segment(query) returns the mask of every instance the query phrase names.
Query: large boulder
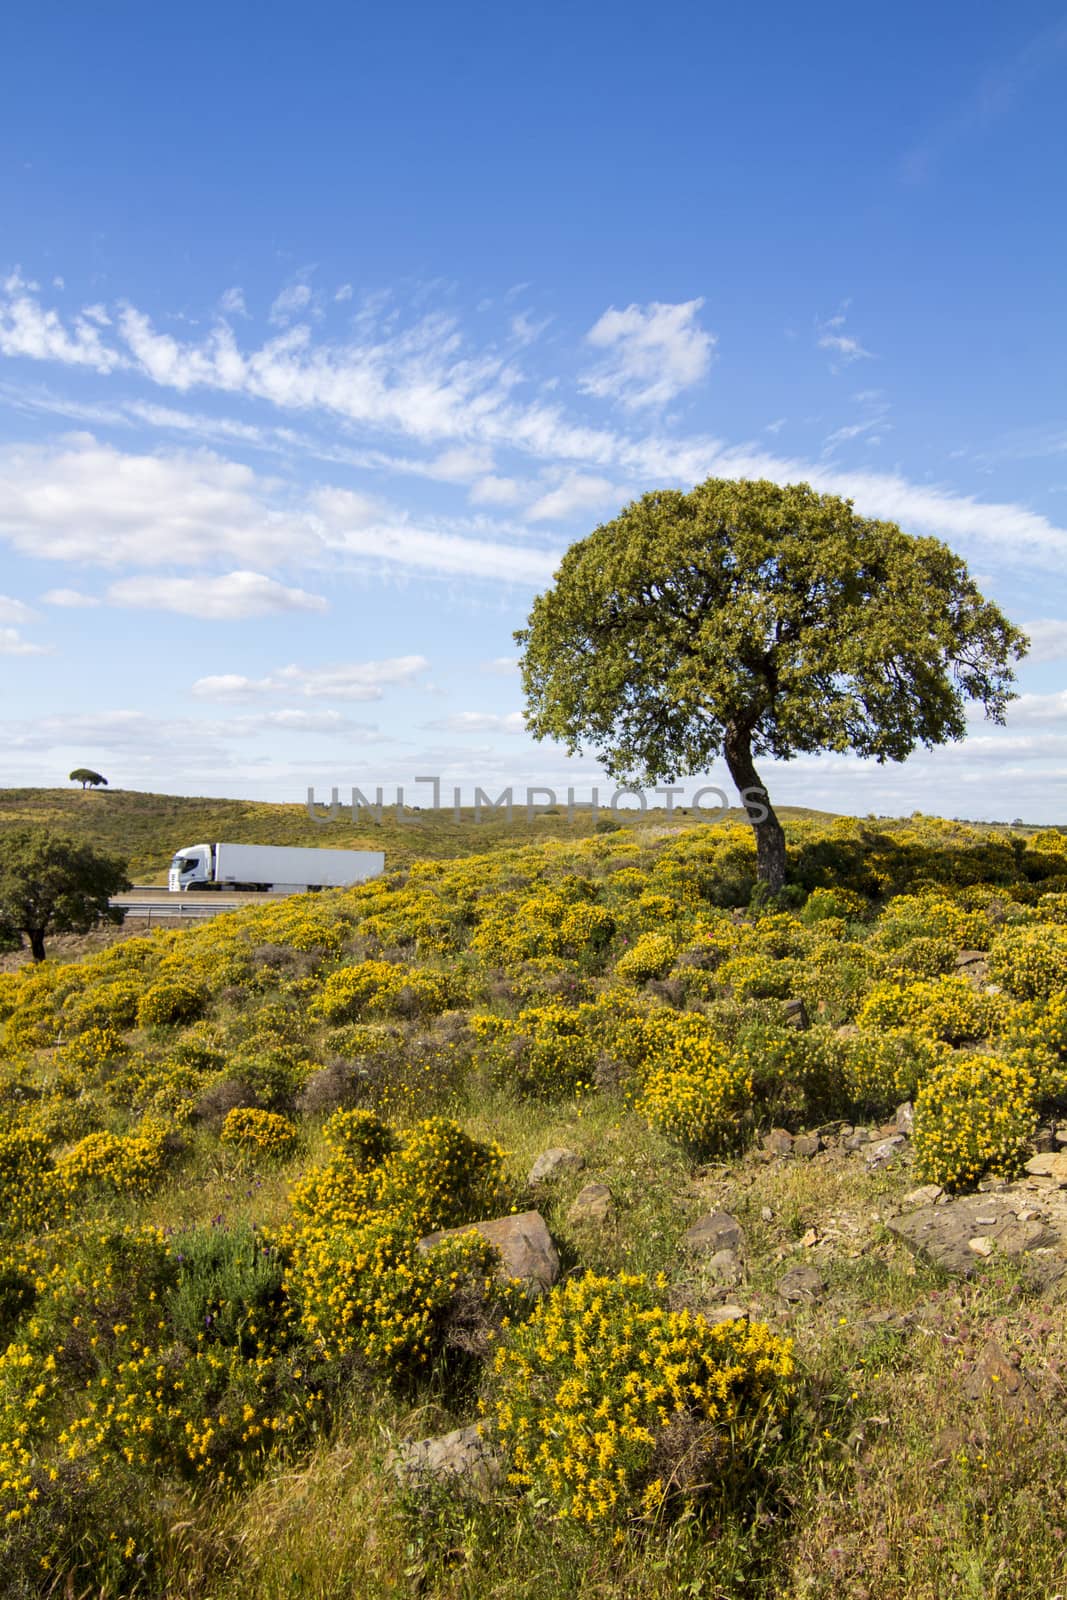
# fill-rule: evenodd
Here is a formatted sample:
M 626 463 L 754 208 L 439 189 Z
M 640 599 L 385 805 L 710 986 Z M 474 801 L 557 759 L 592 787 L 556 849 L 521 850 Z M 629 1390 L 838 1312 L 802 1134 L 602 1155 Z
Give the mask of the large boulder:
M 581 1170 L 585 1164 L 583 1156 L 577 1151 L 567 1148 L 552 1148 L 543 1152 L 535 1159 L 528 1176 L 528 1181 L 531 1186 L 536 1186 L 553 1181 L 560 1176 Z
M 497 1250 L 500 1258 L 499 1276 L 522 1280 L 531 1295 L 539 1295 L 548 1291 L 558 1279 L 560 1268 L 559 1256 L 544 1220 L 537 1210 L 482 1221 L 457 1228 L 438 1231 L 419 1240 L 419 1250 L 427 1250 L 444 1238 L 475 1231 Z
M 572 1225 L 600 1225 L 610 1220 L 614 1212 L 613 1198 L 608 1187 L 602 1183 L 595 1182 L 586 1185 L 580 1190 L 568 1212 L 567 1220 Z
M 744 1248 L 745 1238 L 744 1231 L 737 1219 L 724 1211 L 716 1211 L 699 1219 L 684 1233 L 683 1242 L 691 1251 L 714 1253 L 725 1249 L 741 1252 Z
M 887 1228 L 932 1263 L 956 1275 L 968 1277 L 976 1271 L 984 1258 L 992 1257 L 1014 1257 L 1060 1245 L 1060 1234 L 1043 1220 L 1019 1193 L 987 1194 L 960 1197 L 950 1201 L 925 1206 L 887 1221 Z

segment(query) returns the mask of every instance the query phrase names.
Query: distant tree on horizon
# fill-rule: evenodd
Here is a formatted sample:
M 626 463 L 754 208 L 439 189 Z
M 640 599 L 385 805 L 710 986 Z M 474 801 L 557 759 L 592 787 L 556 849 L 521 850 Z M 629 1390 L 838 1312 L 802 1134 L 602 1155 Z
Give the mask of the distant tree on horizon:
M 81 783 L 83 790 L 88 787 L 107 786 L 107 779 L 99 773 L 84 767 L 80 767 L 73 770 L 69 775 L 70 781 L 76 781 Z

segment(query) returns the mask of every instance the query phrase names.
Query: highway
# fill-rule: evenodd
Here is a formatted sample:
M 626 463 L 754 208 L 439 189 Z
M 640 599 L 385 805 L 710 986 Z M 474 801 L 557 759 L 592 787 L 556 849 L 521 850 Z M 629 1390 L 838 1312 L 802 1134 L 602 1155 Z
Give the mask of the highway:
M 211 919 L 215 916 L 250 905 L 261 905 L 283 897 L 264 893 L 230 893 L 207 891 L 172 893 L 162 886 L 135 885 L 129 890 L 110 899 L 110 905 L 124 910 L 126 919 L 165 922 L 193 922 Z

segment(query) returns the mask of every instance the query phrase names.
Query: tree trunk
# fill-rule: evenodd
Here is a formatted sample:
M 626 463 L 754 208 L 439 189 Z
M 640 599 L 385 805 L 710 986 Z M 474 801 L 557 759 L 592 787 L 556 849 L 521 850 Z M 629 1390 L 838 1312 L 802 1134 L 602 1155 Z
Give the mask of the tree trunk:
M 43 962 L 46 957 L 44 933 L 43 929 L 26 930 L 28 935 L 31 951 L 34 962 Z
M 751 729 L 730 723 L 725 730 L 724 754 L 731 777 L 740 794 L 756 839 L 758 881 L 766 884 L 771 892 L 776 892 L 784 886 L 786 874 L 786 849 L 784 832 L 753 764 L 751 752 Z

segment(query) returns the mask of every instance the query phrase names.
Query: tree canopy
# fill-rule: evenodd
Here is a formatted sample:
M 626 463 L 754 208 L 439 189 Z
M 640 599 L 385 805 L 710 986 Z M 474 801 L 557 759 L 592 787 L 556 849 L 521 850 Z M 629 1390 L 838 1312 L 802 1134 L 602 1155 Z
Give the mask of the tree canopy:
M 0 942 L 17 948 L 23 935 L 28 941 L 35 961 L 44 960 L 46 935 L 58 932 L 86 932 L 100 921 L 122 922 L 122 911 L 110 908 L 109 897 L 130 887 L 125 862 L 98 852 L 80 841 L 38 826 L 6 828 L 0 836 Z
M 558 739 L 574 754 L 589 746 L 617 780 L 654 784 L 705 771 L 722 755 L 756 833 L 758 877 L 775 890 L 785 881 L 785 837 L 754 766 L 754 756 L 786 760 L 803 753 L 849 751 L 879 761 L 902 761 L 920 744 L 930 747 L 964 737 L 967 701 L 979 701 L 992 721 L 1002 722 L 1014 679 L 1011 663 L 1025 653 L 1029 641 L 978 590 L 963 561 L 941 542 L 856 513 L 851 502 L 798 484 L 710 479 L 690 491 L 649 492 L 566 551 L 551 588 L 535 600 L 526 629 L 518 631 L 528 725 L 536 737 Z
M 107 779 L 93 770 L 84 767 L 80 767 L 73 770 L 69 775 L 70 780 L 80 782 L 84 791 L 85 787 L 107 786 Z

